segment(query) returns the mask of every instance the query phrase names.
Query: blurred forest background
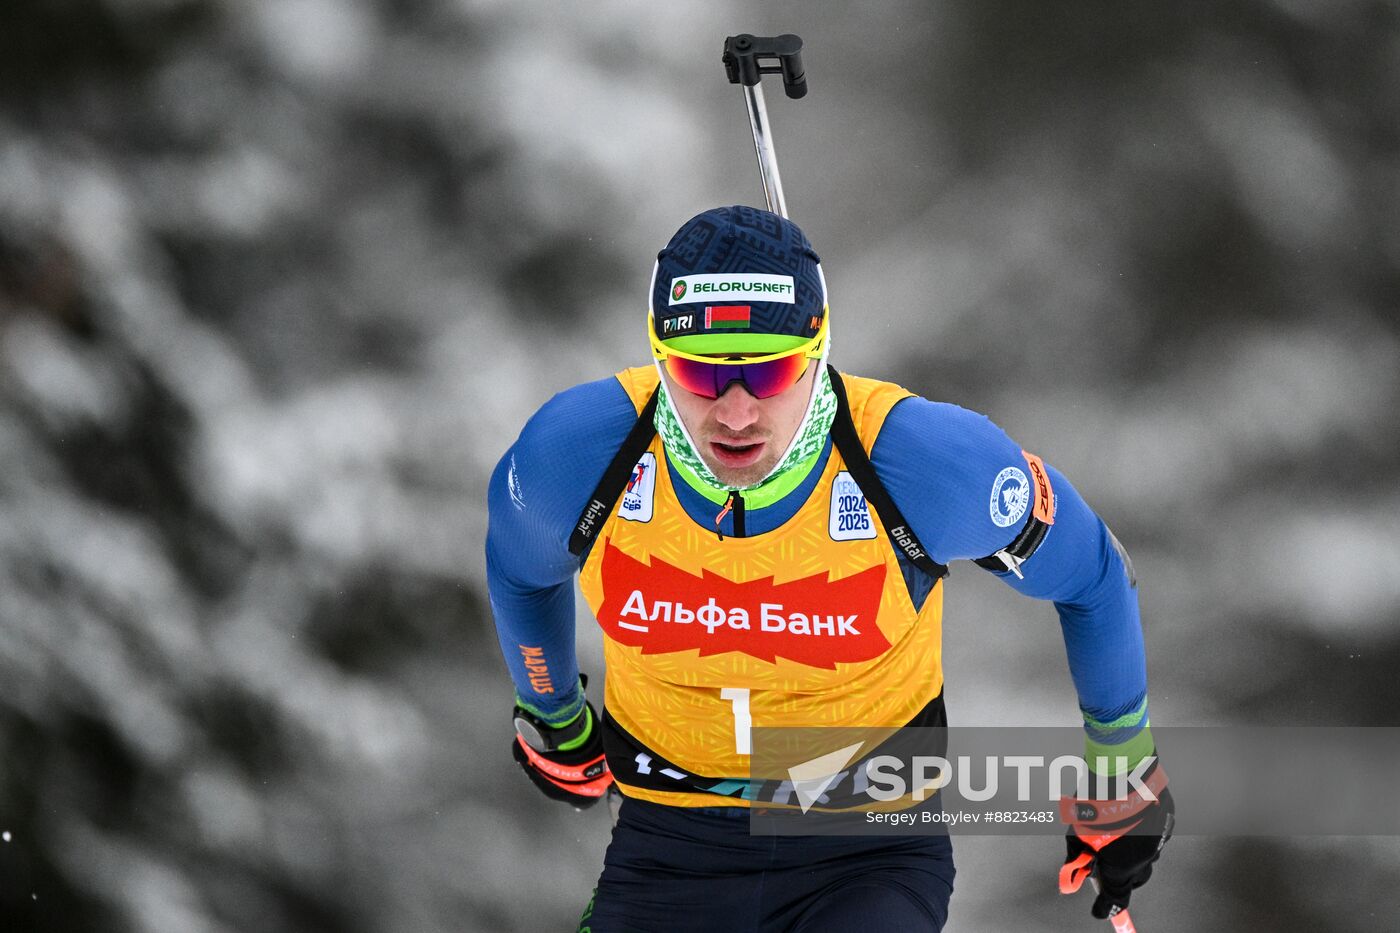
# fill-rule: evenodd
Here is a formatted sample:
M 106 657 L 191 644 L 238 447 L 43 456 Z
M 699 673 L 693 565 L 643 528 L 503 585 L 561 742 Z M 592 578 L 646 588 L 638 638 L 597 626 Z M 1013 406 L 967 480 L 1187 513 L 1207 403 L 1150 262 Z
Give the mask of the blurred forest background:
M 1148 635 L 1154 723 L 1400 725 L 1400 469 L 1400 5 L 1378 0 L 1228 0 L 1158 5 L 965 0 L 686 5 L 415 0 L 4 0 L 0 24 L 0 930 L 372 933 L 571 929 L 600 870 L 607 815 L 577 814 L 539 798 L 508 759 L 510 690 L 485 606 L 482 550 L 486 477 L 529 413 L 557 390 L 647 360 L 641 322 L 653 256 L 683 219 L 713 204 L 762 202 L 742 101 L 718 63 L 724 35 L 800 33 L 812 92 L 796 103 L 768 90 L 790 209 L 821 251 L 833 295 L 835 363 L 985 412 L 1072 478 L 1135 556 Z M 1373 930 L 1400 914 L 1400 839 L 1226 839 L 1197 836 L 1176 839 L 1133 911 L 1148 930 Z M 948 703 L 955 723 L 1071 725 L 1078 721 L 1054 614 L 967 565 L 953 568 L 947 613 Z M 951 931 L 1096 929 L 1087 898 L 1055 895 L 1059 840 L 961 839 Z M 580 614 L 584 668 L 599 671 L 597 632 Z

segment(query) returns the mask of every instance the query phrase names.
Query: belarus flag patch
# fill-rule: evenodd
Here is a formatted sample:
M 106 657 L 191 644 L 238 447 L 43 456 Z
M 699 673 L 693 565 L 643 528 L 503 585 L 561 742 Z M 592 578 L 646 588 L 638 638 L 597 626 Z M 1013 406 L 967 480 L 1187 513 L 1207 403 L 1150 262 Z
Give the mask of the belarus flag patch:
M 705 310 L 705 326 L 706 330 L 748 328 L 750 324 L 751 307 L 747 305 L 731 305 L 729 306 L 707 306 Z

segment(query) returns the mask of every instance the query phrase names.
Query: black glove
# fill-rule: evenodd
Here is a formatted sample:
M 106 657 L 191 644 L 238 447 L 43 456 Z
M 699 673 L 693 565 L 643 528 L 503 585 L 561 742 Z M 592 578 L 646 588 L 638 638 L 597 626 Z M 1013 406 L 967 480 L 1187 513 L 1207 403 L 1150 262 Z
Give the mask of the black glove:
M 1067 856 L 1061 870 L 1060 885 L 1062 893 L 1073 893 L 1090 873 L 1097 878 L 1099 891 L 1092 908 L 1093 917 L 1107 919 L 1127 908 L 1132 892 L 1150 879 L 1154 865 L 1173 830 L 1175 809 L 1160 762 L 1155 761 L 1140 779 L 1158 800 L 1149 800 L 1135 789 L 1122 790 L 1125 783 L 1121 778 L 1114 782 L 1120 792 L 1109 795 L 1120 799 L 1088 799 L 1062 798 L 1061 819 L 1070 824 L 1066 834 Z
M 517 735 L 512 745 L 512 754 L 531 781 L 549 798 L 570 803 L 581 810 L 596 804 L 606 793 L 613 780 L 603 752 L 600 724 L 592 705 L 585 700 L 584 707 L 573 721 L 559 726 L 551 726 L 517 704 L 512 714 Z M 580 677 L 580 689 L 586 688 L 586 677 Z

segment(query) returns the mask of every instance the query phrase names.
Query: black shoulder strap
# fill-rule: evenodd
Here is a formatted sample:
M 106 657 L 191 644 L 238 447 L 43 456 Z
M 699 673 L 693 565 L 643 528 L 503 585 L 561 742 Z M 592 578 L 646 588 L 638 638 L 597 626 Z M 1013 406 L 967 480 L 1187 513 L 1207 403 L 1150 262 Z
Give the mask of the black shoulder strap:
M 634 468 L 655 435 L 654 417 L 659 395 L 659 385 L 648 400 L 615 456 L 605 471 L 580 516 L 570 537 L 568 550 L 575 556 L 581 556 L 592 543 L 601 527 L 601 520 L 610 512 L 623 492 Z
M 835 368 L 828 365 L 829 376 L 839 406 L 831 429 L 832 440 L 847 469 L 879 516 L 893 542 L 915 566 L 937 581 L 948 574 L 947 567 L 933 560 L 926 551 L 879 479 L 856 429 L 850 411 L 844 386 Z

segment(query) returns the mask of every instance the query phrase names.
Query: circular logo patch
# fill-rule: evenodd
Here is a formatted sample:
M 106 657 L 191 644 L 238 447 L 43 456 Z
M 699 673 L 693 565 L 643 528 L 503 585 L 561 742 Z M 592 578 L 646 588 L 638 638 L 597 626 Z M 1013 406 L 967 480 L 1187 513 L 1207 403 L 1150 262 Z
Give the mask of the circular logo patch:
M 1003 469 L 997 476 L 990 496 L 990 514 L 993 522 L 999 527 L 1007 527 L 1019 521 L 1025 513 L 1031 499 L 1031 489 L 1026 474 L 1015 466 Z
M 687 283 L 683 280 L 678 280 L 673 284 L 672 295 L 673 301 L 678 301 L 686 294 L 687 288 Z

